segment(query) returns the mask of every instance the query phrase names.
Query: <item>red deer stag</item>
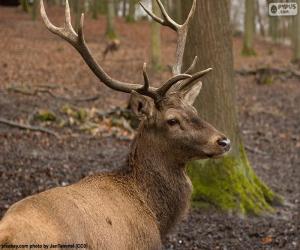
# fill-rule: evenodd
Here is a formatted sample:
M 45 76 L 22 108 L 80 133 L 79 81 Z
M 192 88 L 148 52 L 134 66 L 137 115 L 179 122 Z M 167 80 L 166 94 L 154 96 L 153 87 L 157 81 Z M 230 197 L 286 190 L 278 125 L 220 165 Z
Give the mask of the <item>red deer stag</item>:
M 111 173 L 105 173 L 87 177 L 79 182 L 66 187 L 54 188 L 26 198 L 11 206 L 0 223 L 0 244 L 60 244 L 60 248 L 68 248 L 64 245 L 77 243 L 86 244 L 89 249 L 162 249 L 162 239 L 187 211 L 192 188 L 190 181 L 186 173 L 186 163 L 193 159 L 199 159 L 219 157 L 226 153 L 230 148 L 230 141 L 221 133 L 200 118 L 192 105 L 201 88 L 200 77 L 207 73 L 210 69 L 190 75 L 196 59 L 185 73 L 181 75 L 182 60 L 189 23 L 195 10 L 196 0 L 194 0 L 190 13 L 185 23 L 180 25 L 173 21 L 166 12 L 160 0 L 156 0 L 162 13 L 162 18 L 156 16 L 148 10 L 141 4 L 143 8 L 155 21 L 176 31 L 178 35 L 178 43 L 176 53 L 176 62 L 173 68 L 174 76 L 158 88 L 150 87 L 145 64 L 143 70 L 144 84 L 125 83 L 111 78 L 95 60 L 86 44 L 83 33 L 83 14 L 77 34 L 71 25 L 69 4 L 66 0 L 65 14 L 66 18 L 64 27 L 56 27 L 49 20 L 45 11 L 43 1 L 41 0 L 41 15 L 45 24 L 50 31 L 68 41 L 81 55 L 87 64 L 103 83 L 114 90 L 130 93 L 132 97 L 132 110 L 140 117 L 141 121 L 137 134 L 131 146 L 127 168 Z

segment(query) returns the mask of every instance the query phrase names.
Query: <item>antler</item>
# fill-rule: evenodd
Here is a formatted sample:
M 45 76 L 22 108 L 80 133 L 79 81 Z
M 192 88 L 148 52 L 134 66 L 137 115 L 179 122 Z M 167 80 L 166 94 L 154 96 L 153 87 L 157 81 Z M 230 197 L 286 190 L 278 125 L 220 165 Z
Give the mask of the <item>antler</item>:
M 198 0 L 193 0 L 192 6 L 188 16 L 186 20 L 183 24 L 179 24 L 174 21 L 167 13 L 161 1 L 162 0 L 156 0 L 162 15 L 162 19 L 150 11 L 140 2 L 141 6 L 150 17 L 155 21 L 159 23 L 164 26 L 166 26 L 177 32 L 178 38 L 177 37 L 176 59 L 172 69 L 174 75 L 182 73 L 182 65 L 184 52 L 188 30 L 189 24 L 195 12 L 196 8 L 196 1 Z M 186 86 L 188 82 L 189 83 L 196 81 L 207 73 L 213 69 L 210 68 L 203 71 L 194 74 L 192 78 L 187 80 L 188 81 L 182 85 Z M 197 62 L 197 55 L 193 61 L 190 67 L 186 70 L 185 74 L 191 73 Z
M 110 77 L 96 61 L 93 57 L 89 49 L 86 44 L 83 32 L 84 14 L 81 15 L 80 26 L 79 24 L 78 33 L 75 32 L 72 26 L 71 21 L 70 9 L 68 0 L 66 0 L 65 7 L 65 22 L 63 27 L 56 27 L 50 22 L 45 10 L 43 0 L 40 0 L 40 12 L 43 20 L 47 28 L 53 33 L 67 41 L 78 51 L 84 60 L 97 77 L 107 86 L 115 90 L 128 93 L 135 91 L 146 96 L 153 98 L 156 103 L 160 101 L 171 87 L 179 81 L 189 78 L 192 78 L 192 76 L 188 74 L 180 74 L 170 79 L 164 84 L 159 88 L 150 87 L 148 77 L 146 71 L 146 64 L 144 64 L 143 72 L 144 78 L 144 85 L 137 84 L 124 82 L 119 81 Z

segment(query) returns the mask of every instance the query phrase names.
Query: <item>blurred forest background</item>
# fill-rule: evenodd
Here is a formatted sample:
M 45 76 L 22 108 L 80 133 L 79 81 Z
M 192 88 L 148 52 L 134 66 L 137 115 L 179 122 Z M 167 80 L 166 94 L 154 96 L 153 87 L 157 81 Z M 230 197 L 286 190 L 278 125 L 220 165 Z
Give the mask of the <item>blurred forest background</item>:
M 126 156 L 138 122 L 131 114 L 128 106 L 129 96 L 109 89 L 98 81 L 71 46 L 48 32 L 41 20 L 39 13 L 39 0 L 0 0 L 0 202 L 0 216 L 4 213 L 10 205 L 24 197 L 51 187 L 68 185 L 88 175 L 122 167 L 126 162 Z M 226 208 L 219 197 L 194 196 L 195 203 L 188 218 L 175 229 L 165 242 L 165 249 L 296 249 L 299 231 L 299 201 L 300 127 L 300 15 L 294 16 L 272 17 L 268 15 L 268 4 L 276 2 L 296 3 L 300 6 L 300 1 L 246 0 L 225 0 L 228 8 L 221 10 L 229 16 L 230 33 L 225 37 L 233 46 L 232 53 L 225 48 L 222 52 L 233 55 L 233 70 L 234 84 L 230 86 L 238 99 L 231 103 L 237 107 L 239 133 L 243 139 L 242 145 L 256 174 L 264 183 L 260 195 L 264 197 L 264 202 L 260 203 L 261 197 L 255 196 L 251 203 L 258 206 L 242 208 L 242 216 L 236 216 L 237 208 Z M 148 62 L 151 81 L 157 86 L 171 75 L 171 65 L 175 59 L 176 34 L 166 28 L 152 22 L 136 0 L 70 0 L 74 28 L 79 26 L 81 12 L 85 13 L 85 31 L 87 43 L 104 69 L 115 78 L 124 81 L 142 82 L 142 62 Z M 208 56 L 220 53 L 212 47 L 205 45 L 206 20 L 201 19 L 203 24 L 191 26 L 192 34 L 199 34 L 199 46 L 204 46 L 201 51 L 187 42 L 188 62 L 193 61 L 192 54 L 198 55 L 199 67 L 215 67 L 211 75 L 218 75 L 222 62 L 227 68 L 226 57 L 224 62 L 219 57 L 212 61 Z M 162 0 L 166 9 L 177 22 L 182 23 L 191 5 L 191 0 Z M 47 0 L 47 14 L 55 25 L 62 25 L 64 18 L 64 0 Z M 219 0 L 197 0 L 200 15 L 202 10 L 208 22 L 217 17 L 213 5 L 217 5 Z M 223 103 L 208 95 L 198 105 L 201 114 L 209 111 L 214 102 Z M 144 5 L 155 13 L 160 13 L 154 0 L 143 0 Z M 203 79 L 205 93 L 218 77 Z M 236 189 L 228 190 L 220 187 L 226 193 L 241 191 Z M 219 37 L 222 42 L 221 31 L 215 25 Z M 230 89 L 223 94 L 230 97 Z M 275 194 L 278 199 L 269 201 Z M 217 111 L 226 115 L 226 110 Z M 211 54 L 204 51 L 209 49 Z

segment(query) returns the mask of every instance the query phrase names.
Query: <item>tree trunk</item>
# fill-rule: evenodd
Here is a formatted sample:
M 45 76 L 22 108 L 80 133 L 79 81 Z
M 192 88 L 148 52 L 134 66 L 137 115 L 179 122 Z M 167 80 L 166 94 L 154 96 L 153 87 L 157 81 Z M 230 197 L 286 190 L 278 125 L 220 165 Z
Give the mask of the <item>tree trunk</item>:
M 262 17 L 261 13 L 260 8 L 259 0 L 256 0 L 256 15 L 259 26 L 260 35 L 264 37 L 265 35 L 265 30 Z
M 129 7 L 128 14 L 126 18 L 126 21 L 129 22 L 134 22 L 135 20 L 135 12 L 136 0 L 129 0 Z
M 174 15 L 173 13 L 174 19 L 176 22 L 181 24 L 182 22 L 182 4 L 183 6 L 182 0 L 175 0 L 173 4 L 173 9 Z
M 122 15 L 124 19 L 127 15 L 127 0 L 123 0 L 122 7 Z
M 151 65 L 154 70 L 159 70 L 161 67 L 161 45 L 160 28 L 160 24 L 159 24 L 156 22 L 152 21 L 151 24 Z M 160 13 L 159 6 L 157 5 L 155 0 L 152 0 L 152 10 L 157 16 Z
M 107 15 L 108 11 L 108 1 L 110 0 L 98 0 L 98 13 L 103 15 Z
M 38 2 L 38 0 L 34 0 L 34 1 L 31 8 L 31 16 L 33 21 L 35 21 L 37 16 Z
M 255 23 L 255 1 L 253 0 L 246 0 L 245 3 L 244 25 L 244 37 L 242 54 L 246 56 L 250 56 L 255 55 L 255 52 L 253 48 L 253 43 L 254 33 L 255 27 L 254 29 Z
M 94 19 L 98 19 L 98 8 L 99 10 L 98 4 L 99 0 L 92 0 L 92 4 L 90 4 L 92 14 L 92 18 Z
M 214 69 L 204 80 L 203 88 L 200 95 L 197 99 L 195 105 L 202 117 L 228 136 L 232 142 L 233 147 L 230 154 L 220 159 L 216 160 L 197 161 L 190 164 L 188 171 L 194 186 L 193 198 L 196 204 L 207 206 L 209 204 L 226 211 L 232 211 L 244 214 L 259 214 L 273 211 L 272 204 L 278 203 L 282 200 L 277 196 L 257 177 L 248 161 L 239 133 L 237 116 L 236 89 L 233 77 L 233 63 L 232 40 L 230 26 L 228 6 L 226 1 L 214 0 L 197 0 L 197 9 L 188 34 L 183 69 L 187 69 L 196 54 L 200 60 L 196 66 L 197 71 L 211 67 Z M 184 7 L 184 13 L 186 14 L 192 1 L 188 0 Z
M 107 22 L 106 35 L 109 39 L 113 39 L 117 38 L 117 34 L 115 30 L 115 20 L 114 22 L 115 17 L 114 0 L 106 0 L 108 1 L 107 10 Z
M 270 37 L 271 37 L 273 42 L 278 42 L 279 34 L 278 30 L 279 24 L 279 17 L 275 16 L 270 16 L 270 15 L 268 16 L 269 22 L 268 33 Z M 277 1 L 271 0 L 267 0 L 267 2 L 268 4 L 274 2 L 279 2 L 276 0 Z
M 69 1 L 72 8 L 72 10 L 74 14 L 75 19 L 74 23 L 74 27 L 75 31 L 77 31 L 80 23 L 81 13 L 82 13 L 84 8 L 83 9 L 83 5 L 82 0 L 77 0 L 75 1 Z
M 21 0 L 21 6 L 23 11 L 25 12 L 29 12 L 29 6 L 27 0 Z
M 296 0 L 296 1 L 298 5 L 298 14 L 294 17 L 293 24 L 293 32 L 294 36 L 293 41 L 293 62 L 299 64 L 300 64 L 300 12 L 300 0 Z

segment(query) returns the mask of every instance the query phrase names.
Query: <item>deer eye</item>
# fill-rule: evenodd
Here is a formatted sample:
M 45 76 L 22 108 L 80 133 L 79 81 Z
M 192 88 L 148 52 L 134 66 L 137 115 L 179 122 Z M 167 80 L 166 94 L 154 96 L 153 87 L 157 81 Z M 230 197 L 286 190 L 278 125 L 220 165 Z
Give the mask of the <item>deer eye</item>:
M 179 121 L 176 119 L 175 118 L 167 120 L 168 125 L 173 126 L 179 124 Z

